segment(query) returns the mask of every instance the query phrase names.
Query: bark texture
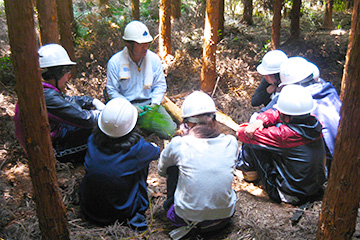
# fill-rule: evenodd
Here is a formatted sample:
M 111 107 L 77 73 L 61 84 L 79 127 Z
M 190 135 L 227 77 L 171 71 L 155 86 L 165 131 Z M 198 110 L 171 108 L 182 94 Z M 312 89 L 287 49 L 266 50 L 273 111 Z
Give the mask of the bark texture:
M 336 140 L 334 158 L 331 168 L 328 184 L 323 201 L 317 235 L 317 239 L 351 239 L 354 233 L 360 198 L 360 190 L 359 186 L 360 178 L 360 150 L 358 146 L 360 139 L 360 122 L 358 121 L 360 114 L 360 64 L 360 19 L 359 15 L 360 11 L 360 0 L 355 0 L 352 18 L 352 23 L 346 60 L 342 82 L 342 90 L 341 94 L 343 101 L 341 112 L 341 119 Z
M 59 31 L 58 27 L 57 10 L 56 0 L 36 0 L 38 13 L 39 17 L 40 35 L 40 41 L 42 45 L 44 45 L 50 43 L 59 43 Z
M 8 30 L 9 37 L 15 76 L 19 107 L 21 112 L 21 119 L 25 134 L 26 150 L 28 157 L 28 162 L 33 189 L 33 195 L 36 205 L 36 211 L 39 222 L 42 238 L 46 240 L 61 239 L 69 239 L 68 224 L 66 217 L 66 210 L 62 201 L 57 180 L 55 165 L 55 159 L 52 146 L 46 107 L 45 103 L 38 59 L 36 36 L 33 16 L 34 16 L 31 0 L 5 0 L 5 7 L 7 16 Z
M 171 54 L 171 0 L 160 0 L 159 15 L 159 31 L 160 35 L 159 42 L 159 54 L 162 59 L 164 59 L 169 55 Z
M 201 85 L 201 89 L 205 92 L 210 93 L 214 88 L 216 80 L 216 53 L 218 38 L 218 29 L 219 23 L 218 25 L 219 15 L 219 0 L 207 0 L 206 9 L 206 14 L 204 34 L 203 57 L 203 62 L 201 72 L 201 79 L 200 77 Z

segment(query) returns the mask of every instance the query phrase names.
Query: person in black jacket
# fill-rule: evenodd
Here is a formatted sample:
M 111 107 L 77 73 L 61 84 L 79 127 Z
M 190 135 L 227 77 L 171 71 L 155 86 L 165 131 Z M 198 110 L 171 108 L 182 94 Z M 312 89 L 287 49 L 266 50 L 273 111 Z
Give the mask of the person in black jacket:
M 257 70 L 263 77 L 259 85 L 252 96 L 251 103 L 253 107 L 264 105 L 265 107 L 278 92 L 278 84 L 280 83 L 280 79 L 279 75 L 281 62 L 282 63 L 288 58 L 284 52 L 280 50 L 272 50 L 264 55 L 263 59 L 261 64 L 257 66 Z
M 240 125 L 238 131 L 239 140 L 243 143 L 236 168 L 242 171 L 246 181 L 255 181 L 259 178 L 270 198 L 276 202 L 285 202 L 296 205 L 300 205 L 309 201 L 317 200 L 323 193 L 323 184 L 326 180 L 325 173 L 325 149 L 322 132 L 322 127 L 318 119 L 314 116 L 310 114 L 315 106 L 314 101 L 309 91 L 300 85 L 293 85 L 292 84 L 284 87 L 280 93 L 277 105 L 274 106 L 276 110 L 270 109 L 260 114 L 252 124 L 246 123 Z
M 114 98 L 108 102 L 99 117 L 97 126 L 88 139 L 88 148 L 84 164 L 86 173 L 81 183 L 79 193 L 81 210 L 89 220 L 100 225 L 106 225 L 114 223 L 115 221 L 126 224 L 133 229 L 143 231 L 147 229 L 146 212 L 149 206 L 149 201 L 147 185 L 147 180 L 149 168 L 149 164 L 154 160 L 158 159 L 160 154 L 160 148 L 145 140 L 134 130 L 138 117 L 138 113 L 135 107 L 128 100 L 121 98 Z
M 51 138 L 57 159 L 62 162 L 70 161 L 75 162 L 82 161 L 86 152 L 87 146 L 87 139 L 91 133 L 92 129 L 96 126 L 99 113 L 105 106 L 100 100 L 87 96 L 67 96 L 63 93 L 65 89 L 66 83 L 71 77 L 71 69 L 76 63 L 71 61 L 65 49 L 61 46 L 57 44 L 48 44 L 43 46 L 38 50 L 39 56 L 39 62 L 42 73 L 45 101 L 49 118 Z M 25 150 L 25 142 L 23 130 L 21 125 L 20 112 L 17 104 L 15 110 L 15 117 L 14 115 L 16 136 L 18 140 Z

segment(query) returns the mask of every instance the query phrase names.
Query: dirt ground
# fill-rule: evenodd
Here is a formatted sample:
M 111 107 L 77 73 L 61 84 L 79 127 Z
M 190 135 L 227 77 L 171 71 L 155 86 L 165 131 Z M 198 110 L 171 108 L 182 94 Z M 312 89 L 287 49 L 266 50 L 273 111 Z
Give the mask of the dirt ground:
M 230 116 L 237 123 L 246 122 L 254 111 L 259 110 L 250 106 L 251 96 L 261 79 L 255 68 L 260 62 L 266 50 L 264 46 L 271 37 L 271 23 L 255 17 L 253 26 L 247 26 L 240 22 L 240 15 L 225 19 L 225 37 L 218 43 L 217 68 L 219 80 L 213 93 L 213 97 L 219 110 Z M 31 181 L 26 157 L 15 137 L 12 119 L 17 98 L 13 76 L 3 71 L 1 75 L 0 88 L 0 206 L 0 239 L 41 239 L 31 188 Z M 308 206 L 299 222 L 292 225 L 291 218 L 298 208 L 287 204 L 277 204 L 271 201 L 261 187 L 245 182 L 241 175 L 234 175 L 233 187 L 237 194 L 238 200 L 235 215 L 231 224 L 228 228 L 211 236 L 192 235 L 187 239 L 315 239 L 321 205 L 321 201 L 315 202 Z M 166 218 L 162 205 L 166 197 L 165 179 L 157 175 L 157 161 L 152 161 L 148 179 L 149 195 L 151 202 L 147 215 L 149 229 L 144 233 L 135 232 L 118 223 L 105 227 L 100 227 L 87 222 L 83 217 L 79 207 L 78 188 L 84 173 L 84 167 L 80 165 L 57 163 L 57 170 L 60 189 L 67 209 L 71 239 L 169 239 L 169 233 L 173 228 Z M 285 41 L 289 33 L 289 21 L 283 19 L 281 48 L 290 56 L 303 56 L 317 65 L 320 69 L 322 78 L 331 82 L 339 91 L 349 34 L 350 13 L 334 13 L 336 23 L 341 22 L 344 31 L 321 30 L 316 24 L 311 25 L 308 21 L 304 21 L 300 39 L 296 41 Z M 168 59 L 164 64 L 168 87 L 167 96 L 180 107 L 185 95 L 200 88 L 199 81 L 201 66 L 202 42 L 202 16 L 182 16 L 174 23 L 172 29 L 173 58 Z M 112 40 L 118 37 L 120 33 L 114 33 L 113 37 L 97 35 L 90 44 L 79 44 L 77 48 L 77 75 L 69 85 L 67 91 L 68 95 L 78 95 L 85 94 L 102 98 L 102 90 L 106 82 L 106 63 L 111 55 L 120 50 L 120 45 L 113 44 Z M 7 38 L 5 17 L 2 13 L 0 20 L 0 51 L 2 59 L 9 56 L 9 46 Z M 157 22 L 146 21 L 151 33 L 155 36 L 157 32 Z M 163 148 L 163 141 L 153 135 L 145 136 L 147 141 L 153 141 Z M 358 220 L 353 238 L 360 238 L 360 224 Z M 156 41 L 151 48 L 156 51 Z M 236 133 L 228 131 L 231 135 Z

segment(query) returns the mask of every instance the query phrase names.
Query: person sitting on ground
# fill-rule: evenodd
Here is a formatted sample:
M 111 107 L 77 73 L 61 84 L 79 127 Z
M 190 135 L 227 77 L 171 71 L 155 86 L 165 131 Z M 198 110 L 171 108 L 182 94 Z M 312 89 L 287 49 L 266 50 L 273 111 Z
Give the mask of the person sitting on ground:
M 66 83 L 71 77 L 70 71 L 76 63 L 71 61 L 65 49 L 60 44 L 48 44 L 39 48 L 38 52 L 39 56 L 39 63 L 42 73 L 44 93 L 50 126 L 50 132 L 53 146 L 58 160 L 62 162 L 83 162 L 87 147 L 87 139 L 96 125 L 97 119 L 100 112 L 105 106 L 100 100 L 87 96 L 68 96 L 64 94 Z M 15 117 L 14 115 L 16 137 L 25 150 L 25 139 L 20 117 L 20 111 L 17 103 L 15 110 Z
M 137 133 L 133 130 L 136 124 L 138 113 L 136 109 L 131 103 L 124 99 L 120 98 L 114 98 L 107 103 L 98 120 L 98 127 L 93 132 L 88 141 L 88 150 L 86 155 L 84 164 L 86 172 L 80 186 L 80 206 L 83 213 L 92 221 L 101 225 L 106 225 L 114 223 L 116 221 L 127 223 L 131 228 L 142 231 L 147 229 L 145 213 L 149 205 L 147 186 L 147 180 L 149 164 L 154 160 L 158 159 L 160 154 L 160 149 L 152 144 L 147 142 Z
M 315 108 L 311 113 L 318 118 L 323 127 L 322 133 L 324 138 L 325 143 L 327 160 L 326 163 L 327 178 L 329 173 L 334 152 L 335 141 L 340 120 L 340 111 L 342 103 L 334 86 L 330 82 L 326 82 L 320 78 L 320 72 L 317 66 L 314 64 L 301 57 L 291 57 L 283 63 L 280 68 L 280 76 L 281 82 L 279 85 L 280 88 L 289 84 L 297 84 L 305 87 L 311 94 L 315 102 Z M 278 101 L 278 97 L 276 97 L 261 111 L 265 111 L 268 109 L 273 107 Z
M 177 229 L 169 234 L 173 237 L 180 237 L 186 235 L 191 229 L 195 227 L 202 233 L 221 229 L 227 225 L 235 211 L 236 195 L 232 188 L 233 172 L 238 149 L 238 144 L 235 136 L 221 134 L 218 130 L 215 115 L 216 109 L 215 104 L 211 97 L 205 93 L 199 91 L 195 91 L 185 98 L 182 107 L 183 121 L 177 134 L 165 148 L 161 154 L 158 166 L 158 174 L 167 178 L 167 199 L 163 206 L 167 212 L 167 216 L 175 227 L 187 226 L 187 229 Z
M 254 107 L 264 105 L 265 107 L 278 92 L 279 92 L 278 85 L 280 82 L 280 75 L 279 77 L 280 67 L 281 63 L 288 59 L 287 55 L 283 51 L 279 50 L 273 50 L 266 53 L 263 58 L 261 64 L 257 66 L 257 70 L 263 77 L 259 85 L 255 91 L 252 97 L 251 101 L 251 105 Z
M 149 32 L 148 28 L 141 22 L 137 21 L 132 21 L 125 27 L 123 39 L 126 45 L 123 50 L 117 53 L 111 57 L 107 65 L 107 79 L 105 95 L 110 99 L 119 97 L 129 100 L 138 110 L 139 114 L 139 121 L 140 123 L 148 110 L 155 110 L 163 117 L 161 122 L 154 120 L 146 119 L 153 122 L 143 125 L 143 129 L 154 132 L 161 137 L 169 139 L 176 131 L 177 126 L 165 109 L 160 105 L 163 99 L 167 86 L 161 61 L 158 55 L 148 49 L 150 43 L 153 39 Z
M 243 172 L 244 180 L 254 182 L 259 178 L 270 198 L 278 203 L 285 202 L 296 205 L 300 205 L 309 201 L 316 200 L 322 196 L 323 192 L 323 184 L 326 180 L 325 175 L 325 148 L 322 133 L 322 126 L 316 117 L 309 114 L 313 111 L 315 104 L 309 91 L 300 85 L 288 85 L 283 88 L 279 95 L 277 104 L 274 107 L 278 110 L 270 109 L 260 114 L 252 124 L 246 123 L 240 125 L 238 131 L 238 138 L 243 143 L 237 168 Z

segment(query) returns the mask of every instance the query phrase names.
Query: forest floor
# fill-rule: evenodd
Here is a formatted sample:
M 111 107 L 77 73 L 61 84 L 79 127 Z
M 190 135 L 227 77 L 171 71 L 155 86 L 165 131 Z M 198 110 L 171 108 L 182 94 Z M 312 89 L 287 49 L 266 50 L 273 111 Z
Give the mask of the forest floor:
M 31 188 L 31 182 L 26 156 L 15 138 L 13 121 L 14 107 L 17 100 L 14 77 L 11 73 L 2 70 L 0 85 L 0 214 L 0 239 L 41 239 Z M 256 67 L 260 62 L 266 50 L 264 46 L 271 37 L 271 23 L 257 17 L 253 26 L 247 26 L 240 22 L 240 16 L 226 18 L 224 38 L 218 43 L 217 63 L 218 83 L 213 93 L 213 97 L 219 110 L 230 116 L 237 123 L 247 122 L 252 113 L 260 109 L 251 107 L 250 101 L 252 95 L 262 77 L 256 72 Z M 245 182 L 241 175 L 234 175 L 233 187 L 237 194 L 238 200 L 234 217 L 229 227 L 211 236 L 190 236 L 189 239 L 315 239 L 321 206 L 321 201 L 310 204 L 297 224 L 292 224 L 291 218 L 299 208 L 286 204 L 277 204 L 271 201 L 261 187 Z M 149 194 L 151 205 L 147 213 L 149 229 L 144 233 L 135 232 L 118 223 L 104 227 L 93 225 L 84 219 L 79 207 L 78 188 L 84 173 L 84 166 L 57 163 L 57 171 L 60 188 L 68 214 L 69 228 L 72 239 L 169 239 L 169 233 L 173 228 L 166 218 L 162 205 L 166 197 L 166 180 L 157 174 L 157 160 L 151 163 L 148 180 Z M 164 65 L 168 86 L 167 96 L 179 106 L 188 94 L 200 88 L 199 79 L 201 67 L 203 18 L 198 16 L 184 16 L 174 22 L 172 29 L 172 46 L 174 50 L 173 58 L 167 60 Z M 302 23 L 301 35 L 298 40 L 284 41 L 280 48 L 290 56 L 303 56 L 318 66 L 321 72 L 321 78 L 331 82 L 339 91 L 347 46 L 351 18 L 350 13 L 334 13 L 335 25 L 340 22 L 344 31 L 321 30 L 316 24 Z M 67 88 L 67 94 L 72 95 L 85 94 L 102 99 L 102 90 L 106 82 L 106 63 L 110 56 L 121 49 L 113 39 L 119 39 L 119 33 L 115 33 L 112 37 L 99 35 L 95 36 L 86 44 L 79 44 L 77 48 L 77 75 Z M 0 52 L 3 66 L 8 66 L 4 60 L 9 54 L 5 17 L 2 13 L 0 20 Z M 289 22 L 283 19 L 281 40 L 286 40 L 289 34 Z M 163 141 L 153 135 L 145 136 L 147 141 L 153 141 L 163 148 Z M 158 31 L 156 22 L 146 21 L 154 37 Z M 360 238 L 360 224 L 358 219 L 353 239 Z M 156 51 L 156 43 L 151 48 Z M 236 134 L 229 129 L 228 133 Z

